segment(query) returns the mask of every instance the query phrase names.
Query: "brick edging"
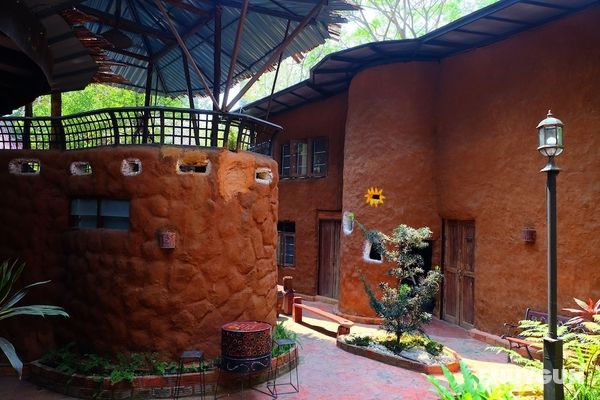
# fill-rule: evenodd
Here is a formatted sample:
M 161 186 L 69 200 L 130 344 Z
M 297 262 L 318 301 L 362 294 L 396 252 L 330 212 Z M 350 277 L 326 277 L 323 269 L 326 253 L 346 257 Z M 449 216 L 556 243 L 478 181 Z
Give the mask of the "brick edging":
M 29 380 L 41 386 L 53 391 L 70 396 L 85 399 L 105 398 L 116 399 L 159 399 L 170 398 L 174 393 L 176 381 L 176 375 L 148 375 L 135 377 L 132 383 L 122 382 L 112 385 L 109 377 L 97 376 L 88 376 L 77 374 L 70 375 L 62 373 L 54 368 L 45 365 L 37 361 L 29 363 Z M 180 397 L 197 396 L 201 394 L 201 372 L 182 374 L 180 384 Z M 277 365 L 277 376 L 294 360 L 295 352 L 290 352 L 272 359 L 272 366 Z M 230 386 L 234 390 L 240 389 L 237 386 L 238 378 L 242 374 L 222 373 L 219 382 L 219 389 Z M 205 383 L 205 393 L 210 394 L 214 393 L 218 373 L 217 369 L 205 371 L 204 379 Z M 252 381 L 255 385 L 267 381 L 270 369 L 252 375 Z
M 345 336 L 341 336 L 337 338 L 337 346 L 343 350 L 351 353 L 390 365 L 412 370 L 428 374 L 443 374 L 441 364 L 428 365 L 420 363 L 397 356 L 383 354 L 367 348 L 348 344 L 344 341 Z M 444 351 L 449 352 L 454 358 L 456 360 L 444 365 L 452 372 L 458 372 L 460 369 L 459 360 L 460 362 L 460 356 L 452 350 L 444 346 Z

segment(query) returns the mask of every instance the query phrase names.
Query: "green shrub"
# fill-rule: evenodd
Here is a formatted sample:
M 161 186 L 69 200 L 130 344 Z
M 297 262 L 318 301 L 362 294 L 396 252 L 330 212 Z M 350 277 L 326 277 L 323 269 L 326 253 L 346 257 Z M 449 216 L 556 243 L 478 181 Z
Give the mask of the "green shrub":
M 463 378 L 463 382 L 459 383 L 451 372 L 444 366 L 441 366 L 445 377 L 447 378 L 449 387 L 445 387 L 438 379 L 433 376 L 427 376 L 427 378 L 434 386 L 436 391 L 442 400 L 511 400 L 515 399 L 511 392 L 511 386 L 506 384 L 502 384 L 494 386 L 487 386 L 481 383 L 477 377 L 470 370 L 463 361 L 460 361 L 460 367 Z
M 162 359 L 158 353 L 147 352 L 143 353 L 120 353 L 113 357 L 105 357 L 94 354 L 81 354 L 75 350 L 75 345 L 72 343 L 61 348 L 50 351 L 39 360 L 44 364 L 50 366 L 67 375 L 79 374 L 88 375 L 109 376 L 112 384 L 124 381 L 131 383 L 135 376 L 172 374 L 178 371 L 179 364 L 175 361 Z M 219 360 L 207 360 L 201 365 L 184 365 L 183 373 L 197 372 L 215 367 Z
M 431 230 L 426 227 L 416 229 L 403 224 L 396 227 L 390 237 L 377 230 L 367 230 L 363 225 L 358 223 L 366 239 L 372 244 L 372 248 L 382 255 L 383 259 L 394 264 L 388 271 L 388 275 L 393 279 L 394 283 L 381 282 L 379 286 L 381 297 L 377 295 L 362 274 L 361 279 L 371 307 L 383 320 L 381 328 L 388 332 L 395 334 L 398 345 L 402 335 L 416 331 L 424 324 L 430 322 L 432 315 L 425 311 L 425 307 L 430 303 L 439 289 L 442 276 L 437 267 L 425 274 L 423 269 L 424 263 L 423 257 L 417 253 L 428 245 L 427 241 L 431 236 Z
M 426 351 L 430 354 L 434 356 L 437 356 L 441 354 L 443 350 L 444 346 L 442 344 L 432 340 L 427 341 L 424 346 Z
M 372 342 L 372 338 L 369 336 L 356 336 L 352 335 L 346 338 L 346 343 L 357 346 L 364 347 L 369 346 Z
M 274 341 L 280 339 L 288 339 L 293 341 L 297 346 L 301 344 L 298 335 L 294 332 L 285 327 L 283 321 L 279 321 L 275 326 L 272 333 L 272 337 Z M 282 354 L 288 353 L 292 346 L 290 345 L 285 345 L 283 346 L 274 346 L 272 350 L 272 357 L 276 357 Z

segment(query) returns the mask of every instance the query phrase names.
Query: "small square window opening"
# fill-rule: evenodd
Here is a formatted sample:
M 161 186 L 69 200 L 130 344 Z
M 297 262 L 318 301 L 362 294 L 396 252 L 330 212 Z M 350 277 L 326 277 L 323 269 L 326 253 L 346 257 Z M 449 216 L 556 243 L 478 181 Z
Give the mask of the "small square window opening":
M 33 159 L 15 159 L 10 161 L 8 166 L 9 170 L 9 173 L 17 175 L 39 175 L 41 168 L 41 164 L 39 160 Z

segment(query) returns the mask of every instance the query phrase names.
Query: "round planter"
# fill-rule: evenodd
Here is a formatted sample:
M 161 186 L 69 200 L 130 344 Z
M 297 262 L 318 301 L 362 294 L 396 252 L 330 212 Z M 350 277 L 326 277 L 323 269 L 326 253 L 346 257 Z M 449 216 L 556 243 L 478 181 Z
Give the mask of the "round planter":
M 434 364 L 430 365 L 424 364 L 398 356 L 385 354 L 377 352 L 366 347 L 362 347 L 349 344 L 345 342 L 345 335 L 337 337 L 337 347 L 350 353 L 375 360 L 390 365 L 412 370 L 428 374 L 442 374 L 442 364 Z M 454 361 L 444 364 L 451 372 L 457 372 L 461 369 L 459 363 L 460 359 L 458 354 L 445 346 L 444 351 L 445 352 L 453 357 Z

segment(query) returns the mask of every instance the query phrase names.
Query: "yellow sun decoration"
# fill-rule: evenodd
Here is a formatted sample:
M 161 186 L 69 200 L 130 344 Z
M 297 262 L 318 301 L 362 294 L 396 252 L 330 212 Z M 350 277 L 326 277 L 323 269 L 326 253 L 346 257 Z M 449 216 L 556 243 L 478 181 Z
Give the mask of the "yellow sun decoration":
M 368 189 L 367 194 L 365 194 L 366 202 L 368 205 L 377 207 L 379 204 L 383 204 L 385 197 L 382 193 L 383 193 L 383 189 L 375 188 L 372 187 Z

